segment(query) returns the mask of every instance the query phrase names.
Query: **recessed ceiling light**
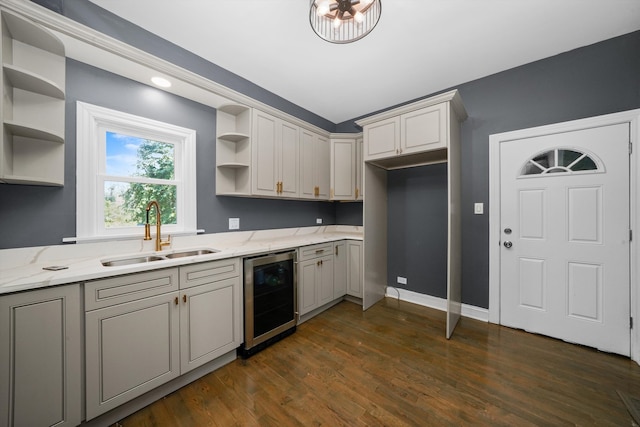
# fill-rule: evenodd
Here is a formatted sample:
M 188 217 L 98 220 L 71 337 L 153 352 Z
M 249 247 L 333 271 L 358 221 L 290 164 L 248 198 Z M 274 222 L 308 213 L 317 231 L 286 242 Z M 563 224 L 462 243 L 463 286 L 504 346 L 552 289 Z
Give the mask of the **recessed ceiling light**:
M 157 77 L 152 77 L 151 80 L 154 84 L 160 87 L 166 88 L 171 86 L 171 82 L 165 78 L 156 76 Z

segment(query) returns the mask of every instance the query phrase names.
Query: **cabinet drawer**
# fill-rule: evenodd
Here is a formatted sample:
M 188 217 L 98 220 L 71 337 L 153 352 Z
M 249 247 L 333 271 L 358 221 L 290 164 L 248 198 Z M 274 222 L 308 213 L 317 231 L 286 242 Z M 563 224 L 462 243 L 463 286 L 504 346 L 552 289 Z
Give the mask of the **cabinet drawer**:
M 124 303 L 177 290 L 179 289 L 178 274 L 178 268 L 171 268 L 110 278 L 108 279 L 98 280 L 85 283 L 85 311 L 89 311 L 118 304 Z
M 333 253 L 333 242 L 329 243 L 325 243 L 313 245 L 305 246 L 299 248 L 298 261 L 303 261 L 307 260 L 328 255 Z
M 183 289 L 204 284 L 240 276 L 240 263 L 238 258 L 201 263 L 180 267 L 180 288 Z

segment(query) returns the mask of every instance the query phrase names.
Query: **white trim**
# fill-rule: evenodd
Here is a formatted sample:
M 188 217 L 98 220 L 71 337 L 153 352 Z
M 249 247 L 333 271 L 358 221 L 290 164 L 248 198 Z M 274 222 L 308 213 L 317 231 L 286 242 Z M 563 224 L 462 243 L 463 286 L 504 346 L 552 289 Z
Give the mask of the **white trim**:
M 103 210 L 98 201 L 98 187 L 102 181 L 99 177 L 101 172 L 100 159 L 104 160 L 104 156 L 99 149 L 100 145 L 98 142 L 105 130 L 121 130 L 132 135 L 172 143 L 176 146 L 175 160 L 177 176 L 174 182 L 178 189 L 177 210 L 179 223 L 174 226 L 168 225 L 163 228 L 166 232 L 195 234 L 197 221 L 196 166 L 195 154 L 196 148 L 196 132 L 193 130 L 98 106 L 77 101 L 77 137 L 76 144 L 77 166 L 77 189 L 76 242 L 94 241 L 109 238 L 115 239 L 133 235 L 139 236 L 139 230 L 120 229 L 116 230 L 106 230 L 97 222 L 105 216 Z
M 623 123 L 629 123 L 631 130 L 630 140 L 633 145 L 633 153 L 630 157 L 630 226 L 635 235 L 631 242 L 630 267 L 630 280 L 631 284 L 630 307 L 631 316 L 636 319 L 634 327 L 631 333 L 631 359 L 640 364 L 640 318 L 638 318 L 640 311 L 638 268 L 640 264 L 640 256 L 638 242 L 640 238 L 640 231 L 637 227 L 640 223 L 640 195 L 638 165 L 640 161 L 640 109 L 627 111 L 572 121 L 491 135 L 489 139 L 489 311 L 489 322 L 499 324 L 500 320 L 500 179 L 500 143 L 513 140 L 535 137 Z
M 408 290 L 387 286 L 385 296 L 392 298 L 396 298 L 402 301 L 408 302 L 446 312 L 447 308 L 447 300 L 442 298 L 432 296 Z M 483 308 L 466 304 L 462 304 L 461 311 L 462 316 L 485 322 L 488 322 L 488 310 Z

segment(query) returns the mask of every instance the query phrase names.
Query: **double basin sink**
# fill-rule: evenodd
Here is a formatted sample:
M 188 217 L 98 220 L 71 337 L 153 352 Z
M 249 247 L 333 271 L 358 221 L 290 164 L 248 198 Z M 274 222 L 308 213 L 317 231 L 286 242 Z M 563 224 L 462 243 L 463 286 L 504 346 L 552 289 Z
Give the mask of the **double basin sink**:
M 141 264 L 158 261 L 180 258 L 200 256 L 219 252 L 218 250 L 205 248 L 207 249 L 192 249 L 163 254 L 142 255 L 124 258 L 102 260 L 101 262 L 103 266 L 109 267 L 130 265 L 137 264 Z

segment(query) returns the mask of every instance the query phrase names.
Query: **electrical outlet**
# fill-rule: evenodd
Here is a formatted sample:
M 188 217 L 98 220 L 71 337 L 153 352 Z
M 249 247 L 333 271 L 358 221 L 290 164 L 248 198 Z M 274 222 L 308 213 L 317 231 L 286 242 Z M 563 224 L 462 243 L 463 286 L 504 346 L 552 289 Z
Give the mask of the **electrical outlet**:
M 397 283 L 400 284 L 406 285 L 407 283 L 407 278 L 401 276 L 397 276 Z
M 478 203 L 475 203 L 474 206 L 474 214 L 481 215 L 483 214 L 483 207 L 484 207 L 482 202 Z
M 323 221 L 322 218 L 317 218 L 316 220 L 316 224 L 322 224 Z
M 238 230 L 240 227 L 240 219 L 238 218 L 229 218 L 229 230 Z

